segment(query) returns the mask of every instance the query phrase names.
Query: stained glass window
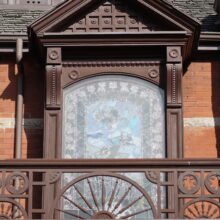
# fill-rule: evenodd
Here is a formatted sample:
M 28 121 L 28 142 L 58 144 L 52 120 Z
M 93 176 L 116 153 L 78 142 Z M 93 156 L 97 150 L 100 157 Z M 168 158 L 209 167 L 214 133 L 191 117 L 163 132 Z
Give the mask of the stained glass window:
M 151 83 L 141 79 L 133 77 L 118 75 L 108 75 L 90 78 L 71 85 L 64 89 L 63 94 L 63 158 L 92 158 L 96 159 L 115 158 L 161 158 L 165 157 L 165 123 L 164 100 L 164 91 L 159 87 Z

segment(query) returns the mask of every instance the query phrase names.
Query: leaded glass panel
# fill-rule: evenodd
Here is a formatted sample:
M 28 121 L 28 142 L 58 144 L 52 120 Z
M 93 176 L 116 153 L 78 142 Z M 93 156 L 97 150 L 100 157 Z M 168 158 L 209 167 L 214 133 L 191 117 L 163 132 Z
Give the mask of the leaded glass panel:
M 165 124 L 164 101 L 164 91 L 159 87 L 151 83 L 141 79 L 133 77 L 118 75 L 111 75 L 107 76 L 101 76 L 90 78 L 69 86 L 63 90 L 63 158 L 92 158 L 96 159 L 103 158 L 161 158 L 165 157 Z

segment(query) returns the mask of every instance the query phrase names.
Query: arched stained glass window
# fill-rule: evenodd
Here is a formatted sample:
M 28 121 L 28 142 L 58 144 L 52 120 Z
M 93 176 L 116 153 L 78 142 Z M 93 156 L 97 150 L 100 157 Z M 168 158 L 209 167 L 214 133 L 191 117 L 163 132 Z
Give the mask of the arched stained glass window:
M 165 158 L 165 130 L 164 91 L 159 87 L 147 81 L 138 78 L 120 75 L 105 75 L 86 79 L 71 85 L 64 89 L 63 94 L 63 158 L 91 158 L 95 159 L 116 158 Z

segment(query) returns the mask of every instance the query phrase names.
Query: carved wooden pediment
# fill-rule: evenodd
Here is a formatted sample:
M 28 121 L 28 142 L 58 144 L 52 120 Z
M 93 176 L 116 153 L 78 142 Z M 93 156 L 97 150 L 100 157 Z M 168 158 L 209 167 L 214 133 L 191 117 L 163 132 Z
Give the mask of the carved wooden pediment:
M 122 0 L 110 0 L 106 1 L 103 1 L 97 5 L 89 9 L 86 13 L 76 18 L 70 19 L 64 27 L 60 29 L 58 28 L 56 31 L 68 33 L 75 33 L 112 32 L 123 32 L 130 33 L 128 32 L 145 33 L 157 31 L 170 31 L 181 30 L 176 25 L 170 24 L 165 21 L 162 22 L 157 20 L 157 19 L 152 13 L 141 10 L 136 10 L 131 7 L 126 1 Z
M 173 31 L 184 31 L 191 32 L 195 27 L 200 25 L 197 21 L 178 10 L 164 0 L 90 0 L 67 0 L 56 8 L 30 25 L 29 29 L 39 36 L 41 36 L 46 33 L 66 33 L 99 33 L 107 32 L 114 33 L 141 33 Z
M 44 47 L 54 47 L 97 46 L 160 46 L 179 46 L 183 47 L 183 59 L 186 60 L 190 58 L 197 47 L 200 33 L 200 24 L 194 19 L 180 11 L 165 0 L 67 0 L 37 20 L 29 26 L 29 34 L 31 45 L 38 46 L 42 53 Z

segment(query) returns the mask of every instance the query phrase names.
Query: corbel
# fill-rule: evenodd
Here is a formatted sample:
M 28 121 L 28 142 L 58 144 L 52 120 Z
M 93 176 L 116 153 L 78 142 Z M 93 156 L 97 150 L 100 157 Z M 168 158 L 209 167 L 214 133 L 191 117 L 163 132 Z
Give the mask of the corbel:
M 181 47 L 177 46 L 168 46 L 167 49 L 167 92 L 166 96 L 167 122 L 167 150 L 168 150 L 167 154 L 168 158 L 181 158 L 183 155 L 183 130 L 182 107 L 182 60 Z
M 180 107 L 181 109 L 182 103 L 182 64 L 181 47 L 167 47 L 167 106 L 172 107 Z
M 61 63 L 62 61 L 61 48 L 56 48 L 52 47 L 54 48 L 47 48 L 47 52 L 46 69 L 46 108 L 49 109 L 60 109 L 61 105 L 61 77 L 62 67 Z

